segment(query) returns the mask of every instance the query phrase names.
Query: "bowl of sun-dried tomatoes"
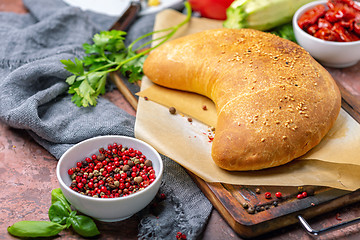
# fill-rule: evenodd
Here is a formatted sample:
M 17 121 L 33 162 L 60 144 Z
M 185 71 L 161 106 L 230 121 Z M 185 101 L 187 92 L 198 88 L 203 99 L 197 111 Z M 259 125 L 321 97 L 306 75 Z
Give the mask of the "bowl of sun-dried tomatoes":
M 85 140 L 75 145 L 66 151 L 59 160 L 56 171 L 57 176 L 60 186 L 64 195 L 74 208 L 83 213 L 89 216 L 102 221 L 111 222 L 123 220 L 130 217 L 134 214 L 147 206 L 156 196 L 160 187 L 163 171 L 163 165 L 161 157 L 155 149 L 148 144 L 138 139 L 124 136 L 110 135 L 106 136 L 100 136 Z
M 360 4 L 352 0 L 323 0 L 321 1 L 315 1 L 307 4 L 298 9 L 294 15 L 292 24 L 297 42 L 324 66 L 341 68 L 353 66 L 360 60 Z

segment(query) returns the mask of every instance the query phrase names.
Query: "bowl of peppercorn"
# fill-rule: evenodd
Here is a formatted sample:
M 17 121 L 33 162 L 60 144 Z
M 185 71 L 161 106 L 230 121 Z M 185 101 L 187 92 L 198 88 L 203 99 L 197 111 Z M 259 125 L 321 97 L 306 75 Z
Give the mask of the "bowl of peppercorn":
M 160 187 L 163 171 L 163 165 L 162 160 L 158 152 L 148 144 L 138 139 L 124 136 L 109 135 L 107 136 L 100 136 L 85 140 L 73 146 L 64 153 L 57 164 L 56 172 L 60 187 L 64 195 L 74 208 L 82 213 L 101 221 L 109 222 L 120 221 L 128 218 L 148 205 L 155 197 Z
M 323 65 L 328 67 L 343 68 L 355 65 L 360 59 L 360 25 L 356 20 L 360 15 L 360 4 L 352 0 L 346 1 L 335 1 L 321 0 L 308 3 L 297 10 L 293 17 L 292 23 L 295 36 L 297 42 L 301 46 Z

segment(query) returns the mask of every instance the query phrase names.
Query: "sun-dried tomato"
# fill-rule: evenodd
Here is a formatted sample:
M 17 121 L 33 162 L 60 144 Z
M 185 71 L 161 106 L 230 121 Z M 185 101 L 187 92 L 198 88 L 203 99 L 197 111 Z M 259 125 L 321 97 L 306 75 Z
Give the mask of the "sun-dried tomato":
M 331 9 L 335 8 L 335 6 L 334 1 L 329 0 L 327 3 L 328 8 Z
M 353 30 L 359 37 L 360 35 L 360 20 L 356 21 L 358 22 L 354 22 L 353 26 Z
M 335 23 L 333 29 L 333 31 L 337 33 L 340 37 L 341 41 L 346 42 L 355 41 L 359 40 L 359 36 L 358 38 L 355 34 L 353 34 L 345 29 L 346 28 L 342 27 L 340 23 Z
M 311 25 L 311 26 L 307 28 L 307 32 L 312 35 L 314 35 L 319 29 L 318 25 L 316 24 L 315 24 Z
M 344 4 L 340 3 L 341 4 L 336 5 L 332 8 L 327 11 L 326 12 L 324 18 L 330 22 L 336 22 L 342 20 L 348 21 L 349 20 L 354 19 L 357 14 L 357 11 L 354 9 Z
M 347 29 L 348 29 L 348 31 L 352 32 L 354 28 L 354 24 L 355 20 L 353 19 L 349 21 L 343 21 L 343 20 L 339 22 L 341 26 Z
M 353 1 L 351 0 L 336 0 L 343 3 L 353 8 L 354 10 L 359 11 L 360 11 L 360 6 Z
M 328 8 L 327 11 L 324 5 L 318 5 L 311 9 L 307 11 L 299 18 L 298 22 L 298 26 L 313 36 L 324 40 L 345 42 L 352 41 L 356 41 L 360 40 L 360 6 L 351 0 L 330 0 L 326 3 Z
M 330 22 L 325 19 L 321 18 L 318 20 L 318 24 L 317 25 L 319 29 L 324 28 L 326 28 L 331 29 L 333 26 Z
M 341 41 L 341 39 L 339 35 L 335 32 L 330 29 L 324 28 L 323 29 L 319 29 L 314 35 L 314 37 L 325 40 L 330 41 Z
M 307 11 L 300 17 L 298 21 L 298 25 L 303 29 L 308 27 L 316 23 L 318 19 L 324 15 L 326 11 L 325 6 L 323 5 L 318 5 L 313 8 Z

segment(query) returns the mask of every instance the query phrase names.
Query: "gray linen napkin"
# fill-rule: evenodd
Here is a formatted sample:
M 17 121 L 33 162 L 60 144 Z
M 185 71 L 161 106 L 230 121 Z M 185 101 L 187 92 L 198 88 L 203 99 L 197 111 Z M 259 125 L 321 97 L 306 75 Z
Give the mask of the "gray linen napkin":
M 68 86 L 64 81 L 69 74 L 60 62 L 61 59 L 72 59 L 83 55 L 82 46 L 83 42 L 90 42 L 93 35 L 101 30 L 108 30 L 117 19 L 68 6 L 60 0 L 24 0 L 24 4 L 29 10 L 28 14 L 21 15 L 13 13 L 0 12 L 0 120 L 11 127 L 27 130 L 34 139 L 58 159 L 68 148 L 82 140 L 96 136 L 110 134 L 134 136 L 134 118 L 105 99 L 100 97 L 96 107 L 78 108 L 71 101 L 71 97 L 67 93 Z M 159 203 L 156 214 L 150 205 L 138 214 L 141 219 L 139 227 L 139 239 L 174 239 L 178 230 L 187 235 L 188 239 L 197 239 L 202 232 L 212 209 L 211 205 L 184 170 L 178 164 L 163 156 L 165 166 L 164 177 L 160 191 L 166 194 L 166 200 Z M 135 29 L 130 29 L 132 38 L 141 33 Z M 145 28 L 153 28 L 148 23 Z M 137 26 L 141 32 L 145 30 Z

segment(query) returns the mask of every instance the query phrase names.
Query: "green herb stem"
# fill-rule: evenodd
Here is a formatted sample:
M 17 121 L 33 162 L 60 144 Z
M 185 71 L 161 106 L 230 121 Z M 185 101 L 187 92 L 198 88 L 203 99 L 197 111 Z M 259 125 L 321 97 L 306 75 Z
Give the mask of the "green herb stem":
M 167 29 L 156 31 L 146 34 L 143 36 L 134 41 L 129 47 L 131 49 L 134 43 L 146 37 L 155 34 L 153 33 L 158 33 L 167 31 L 171 30 L 172 31 L 168 34 L 157 39 L 154 39 L 144 44 L 145 45 L 146 45 L 157 40 L 164 38 L 161 42 L 150 48 L 145 50 L 130 58 L 120 63 L 118 67 L 116 69 L 118 70 L 121 66 L 122 65 L 148 53 L 154 49 L 158 47 L 164 43 L 168 40 L 176 33 L 179 28 L 186 24 L 190 20 L 191 16 L 191 7 L 189 3 L 185 1 L 185 6 L 187 11 L 187 15 L 184 21 L 180 23 L 179 24 Z
M 184 5 L 186 9 L 187 13 L 185 20 L 180 23 L 177 25 L 168 28 L 155 31 L 145 34 L 132 42 L 129 46 L 129 49 L 132 50 L 132 47 L 139 41 L 147 37 L 155 34 L 158 33 L 171 31 L 168 35 L 167 40 L 173 36 L 180 27 L 181 27 L 190 21 L 191 17 L 192 10 L 190 5 L 189 2 L 185 2 Z M 158 39 L 154 39 L 144 44 L 144 45 L 148 45 L 148 44 L 157 40 Z M 151 48 L 151 50 L 161 45 L 163 42 L 160 43 L 155 46 L 156 47 Z M 138 50 L 142 48 L 143 45 L 139 47 L 135 50 Z
M 78 106 L 86 107 L 90 105 L 96 106 L 96 100 L 99 94 L 105 93 L 105 89 L 106 77 L 108 73 L 118 71 L 129 76 L 129 82 L 133 82 L 139 80 L 143 75 L 142 68 L 147 54 L 167 41 L 184 25 L 190 21 L 192 11 L 189 2 L 184 2 L 187 13 L 186 19 L 178 24 L 172 27 L 151 32 L 139 37 L 135 40 L 126 48 L 123 41 L 123 36 L 126 32 L 113 30 L 109 31 L 103 31 L 93 37 L 94 44 L 92 45 L 86 43 L 82 46 L 88 55 L 82 60 L 75 58 L 75 61 L 69 60 L 60 60 L 65 65 L 65 69 L 74 74 L 65 80 L 69 85 L 69 93 L 73 94 L 72 101 Z M 150 40 L 133 50 L 134 45 L 146 37 L 152 36 L 158 33 L 164 33 L 164 35 Z M 137 51 L 149 44 L 154 44 L 149 48 L 140 52 Z
M 154 46 L 139 53 L 130 58 L 127 59 L 119 63 L 113 62 L 112 64 L 106 65 L 103 66 L 88 72 L 89 73 L 98 71 L 105 68 L 111 67 L 114 65 L 118 64 L 117 68 L 110 69 L 106 72 L 111 72 L 118 71 L 123 65 L 140 57 L 145 55 L 154 49 L 158 47 L 164 43 L 172 37 L 176 32 L 179 28 L 186 24 L 190 20 L 191 16 L 191 7 L 189 3 L 185 2 L 184 4 L 186 8 L 187 12 L 187 15 L 184 21 L 180 23 L 179 24 L 169 28 L 151 32 L 143 35 L 132 42 L 128 47 L 128 48 L 131 52 L 133 46 L 139 41 L 147 37 L 155 34 L 156 33 L 166 32 L 171 30 L 172 31 L 168 34 L 163 36 L 149 41 L 137 48 L 136 51 L 149 44 L 160 39 L 161 39 L 165 38 L 159 43 Z

